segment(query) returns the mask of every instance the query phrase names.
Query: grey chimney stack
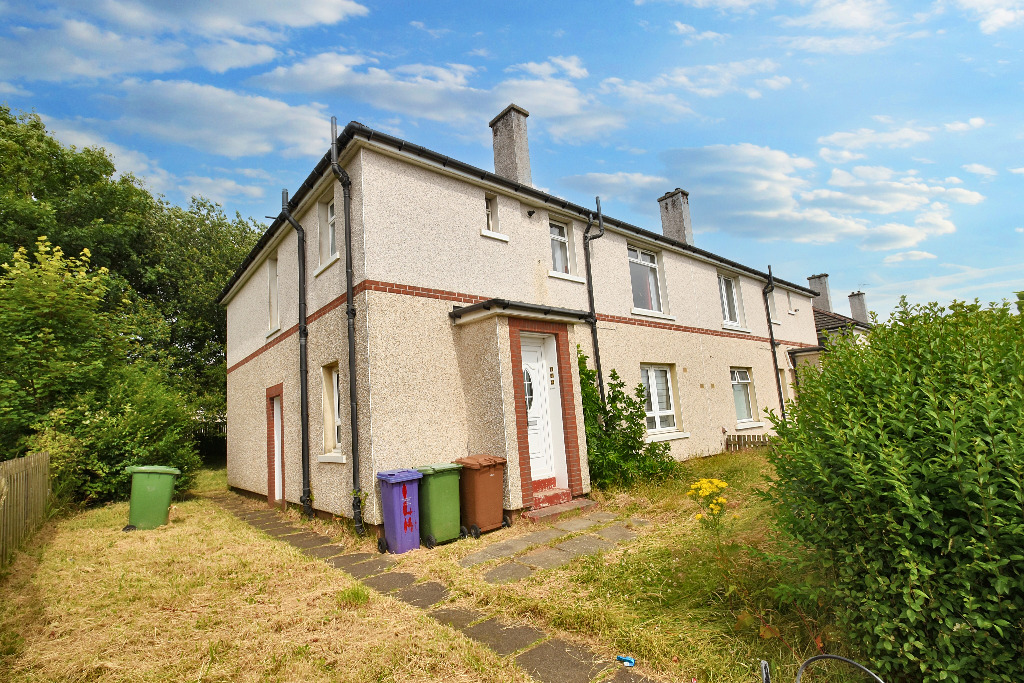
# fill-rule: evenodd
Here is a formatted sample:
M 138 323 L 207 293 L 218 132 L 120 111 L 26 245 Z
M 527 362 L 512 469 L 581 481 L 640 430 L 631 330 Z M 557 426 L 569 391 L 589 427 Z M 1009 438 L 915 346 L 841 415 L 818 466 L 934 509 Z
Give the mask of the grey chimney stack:
M 532 186 L 526 119 L 530 114 L 526 110 L 512 103 L 488 123 L 493 133 L 493 146 L 495 174 L 528 186 Z
M 659 201 L 663 236 L 690 245 L 694 244 L 688 197 L 688 192 L 678 188 L 659 197 Z
M 828 273 L 823 274 L 808 276 L 808 282 L 810 289 L 818 291 L 819 295 L 812 300 L 813 307 L 830 312 L 832 311 L 828 282 Z
M 869 316 L 865 301 L 865 294 L 861 290 L 850 294 L 848 298 L 850 303 L 851 317 L 856 320 L 863 323 L 870 324 Z

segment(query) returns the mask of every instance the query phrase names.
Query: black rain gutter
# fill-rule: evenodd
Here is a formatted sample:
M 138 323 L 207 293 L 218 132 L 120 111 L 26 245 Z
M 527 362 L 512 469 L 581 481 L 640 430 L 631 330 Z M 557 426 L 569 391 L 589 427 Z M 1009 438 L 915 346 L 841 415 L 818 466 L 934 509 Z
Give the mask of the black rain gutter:
M 308 333 L 307 324 L 305 262 L 306 258 L 306 246 L 304 229 L 292 216 L 289 210 L 288 192 L 285 188 L 282 192 L 282 211 L 276 222 L 283 220 L 292 226 L 297 232 L 299 321 L 298 326 L 299 348 L 301 450 L 302 492 L 300 499 L 304 515 L 313 516 L 310 485 L 308 403 L 307 341 Z
M 604 236 L 605 230 L 600 200 L 600 196 L 596 198 L 599 232 L 593 236 L 589 234 L 593 226 L 593 216 L 588 213 L 588 222 L 583 237 L 585 257 L 586 281 L 589 309 L 589 323 L 591 328 L 595 367 L 597 375 L 601 400 L 603 404 L 606 398 L 598 339 L 598 334 L 593 285 L 591 257 L 591 242 Z
M 588 209 L 531 187 L 481 169 L 393 136 L 373 130 L 360 123 L 354 121 L 349 123 L 333 141 L 332 147 L 338 150 L 344 149 L 357 136 L 419 157 L 478 179 L 492 183 L 560 209 L 573 212 L 585 218 L 592 212 Z M 682 251 L 686 251 L 763 280 L 767 280 L 768 274 L 699 248 L 606 216 L 604 220 L 610 226 L 671 247 Z M 217 298 L 218 303 L 222 303 L 260 253 L 272 240 L 283 223 L 279 218 L 273 222 L 244 260 Z M 331 165 L 331 155 L 327 152 L 295 193 L 291 206 L 296 207 L 312 189 Z M 805 286 L 775 278 L 775 282 L 795 290 L 816 296 L 818 292 Z
M 785 403 L 776 350 L 777 348 L 774 336 L 773 323 L 771 315 L 771 308 L 769 304 L 769 297 L 775 289 L 771 266 L 769 264 L 768 269 L 768 280 L 762 292 L 769 335 L 770 347 L 775 374 L 775 377 L 780 405 L 780 413 L 784 423 L 786 420 Z
M 505 299 L 495 298 L 463 307 L 455 307 L 449 313 L 450 318 L 457 320 L 468 314 L 481 310 L 489 311 L 493 309 L 505 310 L 510 309 L 527 312 L 576 318 L 583 321 L 589 321 L 591 315 L 585 311 L 547 306 L 522 302 L 512 301 Z
M 330 169 L 342 185 L 344 201 L 344 227 L 346 258 L 346 302 L 348 349 L 348 381 L 349 385 L 352 474 L 353 481 L 352 498 L 353 519 L 356 531 L 361 537 L 364 533 L 361 506 L 359 455 L 358 406 L 356 378 L 355 324 L 356 310 L 354 303 L 354 282 L 352 248 L 351 211 L 351 179 L 345 170 L 338 165 L 337 126 L 336 117 L 331 117 L 331 137 L 332 141 Z

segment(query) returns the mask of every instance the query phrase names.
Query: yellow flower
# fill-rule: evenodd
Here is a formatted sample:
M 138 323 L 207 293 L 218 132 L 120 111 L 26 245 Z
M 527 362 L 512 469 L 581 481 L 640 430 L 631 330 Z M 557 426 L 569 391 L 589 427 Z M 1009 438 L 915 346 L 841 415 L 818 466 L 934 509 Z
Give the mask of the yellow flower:
M 694 517 L 698 520 L 699 520 L 703 518 L 703 515 L 699 513 Z

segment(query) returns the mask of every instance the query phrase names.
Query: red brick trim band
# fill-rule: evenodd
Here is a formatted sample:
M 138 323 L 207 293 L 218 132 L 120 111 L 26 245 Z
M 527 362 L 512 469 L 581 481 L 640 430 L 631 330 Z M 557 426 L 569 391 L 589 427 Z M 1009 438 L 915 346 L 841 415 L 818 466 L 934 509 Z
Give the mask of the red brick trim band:
M 524 332 L 549 334 L 555 337 L 562 412 L 563 434 L 569 489 L 575 497 L 583 494 L 580 458 L 579 437 L 577 427 L 571 365 L 572 360 L 569 352 L 567 324 L 555 323 L 519 318 L 509 318 L 509 335 L 512 360 L 513 382 L 520 477 L 524 508 L 532 507 L 534 495 L 532 475 L 530 468 L 528 426 L 524 389 L 520 379 L 523 375 L 521 340 L 520 334 Z
M 281 406 L 282 463 L 281 470 L 282 493 L 285 489 L 284 444 L 284 430 L 283 426 L 284 416 L 283 382 L 266 389 L 267 439 L 267 502 L 272 505 L 277 504 L 286 505 L 283 495 L 281 500 L 276 500 L 275 473 L 276 468 L 275 457 L 275 434 L 274 405 L 273 399 L 279 398 Z
M 489 297 L 436 289 L 371 280 L 366 280 L 355 285 L 353 294 L 357 295 L 365 291 L 374 291 L 445 300 L 469 305 L 486 301 Z M 598 321 L 625 324 L 720 337 L 726 337 L 768 343 L 770 338 L 747 334 L 672 324 L 653 320 L 598 314 Z M 299 326 L 295 325 L 283 331 L 276 337 L 226 369 L 228 374 L 254 359 L 288 338 L 297 333 Z M 344 304 L 347 296 L 343 294 L 307 316 L 308 325 Z M 787 346 L 799 348 L 811 348 L 817 345 L 776 339 L 777 342 Z

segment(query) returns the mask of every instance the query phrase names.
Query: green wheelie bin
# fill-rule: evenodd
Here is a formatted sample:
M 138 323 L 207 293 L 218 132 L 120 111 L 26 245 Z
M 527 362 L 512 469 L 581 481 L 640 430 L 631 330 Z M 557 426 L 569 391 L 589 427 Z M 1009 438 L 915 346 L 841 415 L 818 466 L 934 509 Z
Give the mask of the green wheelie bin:
M 132 483 L 129 516 L 129 525 L 126 530 L 133 528 L 142 530 L 151 529 L 167 524 L 169 516 L 169 508 L 173 492 L 175 477 L 182 473 L 177 468 L 161 466 L 135 466 L 126 468 L 126 472 L 132 475 Z
M 439 544 L 458 538 L 465 538 L 468 533 L 464 527 L 460 527 L 460 509 L 459 482 L 462 465 L 449 463 L 440 463 L 415 468 L 423 475 L 420 485 L 419 496 L 420 518 L 420 534 L 423 545 L 429 549 Z

